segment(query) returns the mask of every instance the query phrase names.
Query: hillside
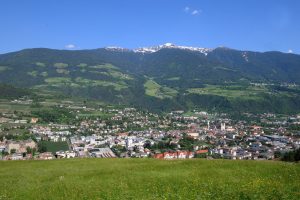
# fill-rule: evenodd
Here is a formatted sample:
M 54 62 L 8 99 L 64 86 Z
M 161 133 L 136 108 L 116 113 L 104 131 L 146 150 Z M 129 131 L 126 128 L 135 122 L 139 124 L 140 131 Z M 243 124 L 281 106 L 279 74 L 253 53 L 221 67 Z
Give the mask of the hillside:
M 37 161 L 17 161 L 1 162 L 0 169 L 0 199 L 113 199 L 291 199 L 299 199 L 300 169 L 299 164 L 265 161 L 240 161 L 218 160 L 204 160 L 200 159 L 190 160 L 167 161 L 148 159 L 75 159 L 73 160 Z
M 33 94 L 27 89 L 23 89 L 14 87 L 9 85 L 1 84 L 0 85 L 0 99 L 4 98 L 9 99 L 17 98 Z
M 118 48 L 103 48 L 91 50 L 78 50 L 74 51 L 47 49 L 40 48 L 36 49 L 29 49 L 0 55 L 0 82 L 20 87 L 32 88 L 41 91 L 52 91 L 59 92 L 70 97 L 80 97 L 95 99 L 115 104 L 127 104 L 145 108 L 154 111 L 167 111 L 177 109 L 187 109 L 200 108 L 206 110 L 220 111 L 287 112 L 300 112 L 300 90 L 298 86 L 292 88 L 288 85 L 282 88 L 282 83 L 300 83 L 300 56 L 295 54 L 288 54 L 277 52 L 259 52 L 241 51 L 225 48 L 208 49 L 178 46 L 167 44 L 156 47 L 133 50 Z M 254 86 L 250 83 L 265 83 L 259 86 Z M 245 91 L 246 95 L 240 96 Z

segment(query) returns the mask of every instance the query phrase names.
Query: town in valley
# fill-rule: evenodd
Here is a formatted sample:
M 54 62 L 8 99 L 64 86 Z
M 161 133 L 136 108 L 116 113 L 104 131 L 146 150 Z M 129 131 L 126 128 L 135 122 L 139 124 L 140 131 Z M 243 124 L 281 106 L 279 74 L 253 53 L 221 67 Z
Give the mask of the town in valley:
M 193 158 L 222 159 L 271 160 L 282 158 L 287 153 L 300 147 L 300 115 L 288 115 L 269 113 L 258 114 L 246 113 L 235 114 L 215 113 L 198 110 L 187 111 L 177 110 L 166 113 L 154 113 L 133 107 L 123 106 L 115 106 L 92 104 L 90 105 L 86 102 L 63 101 L 52 103 L 47 112 L 43 108 L 43 102 L 39 104 L 28 98 L 22 97 L 5 103 L 18 109 L 2 109 L 0 116 L 0 160 L 29 160 L 34 159 L 45 160 L 52 159 L 85 158 L 89 157 L 98 158 L 146 158 L 169 159 L 189 159 Z

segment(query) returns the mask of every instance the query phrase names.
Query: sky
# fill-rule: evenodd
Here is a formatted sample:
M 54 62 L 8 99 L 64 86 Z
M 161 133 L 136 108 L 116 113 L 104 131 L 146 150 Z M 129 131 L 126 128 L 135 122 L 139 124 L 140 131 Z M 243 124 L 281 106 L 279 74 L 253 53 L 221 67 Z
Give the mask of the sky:
M 300 54 L 300 0 L 294 0 L 0 0 L 0 53 L 4 53 L 29 48 L 43 47 L 47 48 L 76 50 L 81 49 L 91 49 L 109 46 L 118 46 L 128 48 L 133 48 L 153 46 L 169 42 L 178 45 L 213 48 L 221 46 L 242 50 L 263 51 L 279 51 Z

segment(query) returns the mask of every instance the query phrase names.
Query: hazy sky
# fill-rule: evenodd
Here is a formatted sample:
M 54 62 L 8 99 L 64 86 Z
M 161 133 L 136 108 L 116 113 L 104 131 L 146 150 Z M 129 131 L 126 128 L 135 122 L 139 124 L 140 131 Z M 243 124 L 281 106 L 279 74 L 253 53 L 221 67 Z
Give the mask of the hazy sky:
M 300 53 L 300 0 L 176 0 L 58 0 L 0 0 L 0 53 L 9 52 L 26 48 L 43 47 L 61 49 L 88 49 L 109 46 L 118 46 L 132 48 L 155 45 L 170 42 L 180 45 L 207 47 L 213 48 L 220 46 L 224 46 L 238 49 L 264 51 L 276 50 L 288 52 Z

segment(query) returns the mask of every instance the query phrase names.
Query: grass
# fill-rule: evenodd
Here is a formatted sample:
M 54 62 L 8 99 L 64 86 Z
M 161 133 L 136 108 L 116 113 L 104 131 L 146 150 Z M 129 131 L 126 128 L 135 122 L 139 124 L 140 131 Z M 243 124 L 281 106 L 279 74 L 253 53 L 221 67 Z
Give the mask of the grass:
M 132 79 L 134 78 L 127 74 L 125 74 L 119 71 L 119 68 L 111 64 L 107 64 L 109 63 L 103 65 L 89 66 L 90 69 L 94 69 L 95 70 L 89 71 L 90 73 L 101 74 L 112 77 L 113 78 L 121 80 L 134 80 Z
M 28 75 L 35 77 L 38 75 L 38 71 L 30 71 L 32 72 L 27 72 Z
M 128 88 L 126 81 L 135 79 L 130 75 L 122 72 L 116 67 L 110 64 L 101 65 L 93 66 L 87 66 L 87 64 L 82 63 L 77 66 L 83 68 L 88 67 L 96 71 L 87 71 L 87 72 L 105 75 L 110 77 L 111 80 L 98 80 L 80 77 L 75 78 L 65 77 L 48 77 L 48 72 L 43 72 L 38 75 L 42 76 L 45 77 L 44 84 L 37 85 L 33 87 L 35 89 L 46 90 L 50 87 L 54 87 L 58 88 L 65 87 L 81 88 L 90 87 L 112 87 L 116 91 L 120 91 Z M 55 63 L 54 65 L 57 67 L 56 72 L 60 74 L 68 75 L 70 73 L 69 70 L 65 69 L 66 65 L 63 63 Z M 36 76 L 39 74 L 35 71 L 30 73 L 31 76 Z
M 9 100 L 1 99 L 0 102 L 0 112 L 4 112 L 3 113 L 7 112 L 20 111 L 18 112 L 31 113 L 29 112 L 33 109 L 30 106 L 30 105 L 19 104 L 13 103 Z
M 83 68 L 89 66 L 85 63 L 80 63 L 80 64 L 76 66 Z
M 48 72 L 42 72 L 40 75 L 44 77 L 47 77 L 48 76 Z
M 46 146 L 47 150 L 48 151 L 54 153 L 58 152 L 56 151 L 65 150 L 63 151 L 69 150 L 69 148 L 67 142 L 56 142 L 46 141 L 42 141 L 41 143 Z
M 64 68 L 68 67 L 68 64 L 64 63 L 55 63 L 54 66 L 56 68 Z
M 120 90 L 128 88 L 127 84 L 123 81 L 112 82 L 108 81 L 98 80 L 87 79 L 79 77 L 78 77 L 73 80 L 71 78 L 61 77 L 53 77 L 51 78 L 46 78 L 45 81 L 48 85 L 53 86 L 59 87 L 62 86 L 81 87 L 94 86 L 106 87 L 110 86 L 114 87 L 115 90 L 120 91 Z M 47 85 L 39 85 L 39 87 L 47 87 Z
M 230 99 L 234 99 L 238 98 L 249 99 L 257 100 L 263 96 L 261 95 L 268 92 L 267 88 L 263 87 L 249 86 L 248 87 L 238 86 L 233 85 L 229 86 L 205 85 L 207 86 L 203 88 L 192 88 L 188 89 L 189 94 L 190 93 L 199 94 L 208 94 L 221 96 L 226 97 Z
M 46 67 L 46 64 L 41 62 L 36 62 L 36 64 L 35 62 L 36 66 L 41 67 Z
M 180 77 L 169 77 L 171 78 L 167 78 L 166 80 L 173 81 L 179 81 L 180 79 Z
M 144 85 L 144 86 L 146 90 L 146 95 L 153 96 L 157 96 L 157 92 L 158 93 L 161 86 L 159 84 L 152 80 L 147 80 Z
M 5 66 L 0 66 L 0 72 L 3 72 L 10 69 L 9 67 Z
M 151 96 L 162 99 L 165 98 L 171 98 L 177 95 L 178 92 L 174 89 L 167 87 L 159 85 L 158 83 L 153 80 L 149 79 L 151 80 L 147 80 L 144 85 L 145 90 L 145 94 L 149 96 Z
M 71 72 L 68 70 L 59 68 L 55 70 L 57 71 L 56 72 L 60 74 L 64 74 L 67 75 Z
M 118 70 L 119 68 L 111 64 L 107 63 L 106 64 L 93 66 L 90 66 L 90 68 L 95 69 L 105 69 L 114 70 Z
M 201 159 L 168 161 L 149 159 L 72 159 L 68 160 L 38 161 L 13 161 L 1 162 L 0 167 L 0 199 L 91 199 L 300 199 L 300 165 L 296 164 L 267 161 L 242 161 L 220 160 L 205 160 Z
M 61 77 L 53 77 L 49 78 L 46 78 L 45 81 L 46 83 L 51 84 L 58 84 L 65 83 L 69 83 L 73 82 L 71 80 L 71 78 Z
M 120 90 L 128 88 L 127 84 L 124 82 L 120 81 L 116 82 L 104 81 L 100 80 L 96 80 L 86 79 L 78 77 L 78 78 L 75 79 L 76 83 L 81 85 L 82 86 L 90 86 L 88 85 L 95 86 L 100 86 L 104 87 L 113 86 L 115 90 L 120 91 Z

